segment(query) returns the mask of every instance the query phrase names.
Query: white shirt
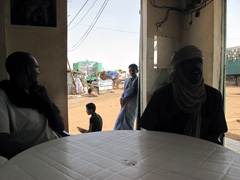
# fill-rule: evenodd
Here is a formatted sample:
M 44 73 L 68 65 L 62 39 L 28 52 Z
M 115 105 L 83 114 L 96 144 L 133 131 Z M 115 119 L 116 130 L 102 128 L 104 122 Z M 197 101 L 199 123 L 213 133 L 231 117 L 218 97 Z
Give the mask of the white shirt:
M 10 135 L 9 137 L 10 141 L 16 145 L 21 148 L 29 148 L 35 145 L 54 139 L 58 138 L 57 134 L 49 127 L 48 122 L 46 117 L 43 113 L 39 113 L 37 110 L 29 108 L 23 108 L 17 107 L 11 103 L 10 103 L 8 98 L 4 91 L 0 88 L 0 133 L 6 133 Z

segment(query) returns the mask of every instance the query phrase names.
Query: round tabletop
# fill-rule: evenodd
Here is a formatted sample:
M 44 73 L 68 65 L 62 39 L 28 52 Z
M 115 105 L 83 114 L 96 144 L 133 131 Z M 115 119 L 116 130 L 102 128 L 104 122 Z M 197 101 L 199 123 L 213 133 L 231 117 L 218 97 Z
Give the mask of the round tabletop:
M 210 142 L 195 138 L 181 135 L 160 132 L 146 131 L 111 131 L 107 132 L 100 132 L 71 136 L 54 140 L 35 146 L 19 154 L 6 163 L 0 170 L 0 180 L 18 179 L 31 180 L 45 179 L 58 180 L 86 179 L 109 180 L 117 179 L 120 180 L 131 180 L 135 179 L 150 180 L 158 179 L 165 180 L 181 180 L 186 179 L 191 180 L 195 179 L 206 180 L 213 180 L 218 179 L 225 180 L 240 179 L 240 154 L 234 152 L 224 147 Z

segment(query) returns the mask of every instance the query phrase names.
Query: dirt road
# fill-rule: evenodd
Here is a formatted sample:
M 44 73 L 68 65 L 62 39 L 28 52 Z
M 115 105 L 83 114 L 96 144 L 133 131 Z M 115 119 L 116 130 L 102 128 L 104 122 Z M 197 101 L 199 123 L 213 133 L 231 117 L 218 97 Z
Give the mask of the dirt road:
M 226 111 L 225 115 L 227 120 L 228 128 L 228 133 L 225 135 L 228 137 L 240 141 L 240 86 L 237 86 L 232 84 L 228 84 L 226 87 Z
M 116 89 L 112 91 L 102 91 L 98 97 L 89 97 L 89 95 L 84 95 L 80 97 L 78 96 L 69 96 L 69 102 L 68 100 L 69 110 L 69 132 L 72 134 L 79 134 L 79 133 L 76 127 L 79 126 L 88 129 L 90 116 L 86 115 L 86 109 L 85 104 L 92 102 L 96 104 L 97 108 L 96 112 L 100 114 L 103 120 L 103 131 L 109 131 L 113 130 L 114 125 L 118 115 L 120 111 L 120 105 L 119 100 L 123 91 L 123 88 L 119 89 Z M 240 87 L 231 84 L 226 86 L 226 111 L 225 115 L 227 120 L 229 131 L 226 136 L 240 141 Z
M 91 102 L 95 104 L 96 106 L 96 112 L 100 114 L 103 120 L 103 131 L 109 131 L 113 130 L 114 125 L 118 115 L 120 111 L 120 98 L 123 91 L 122 87 L 121 89 L 118 89 L 110 91 L 101 91 L 101 94 L 97 97 L 89 97 L 89 95 L 84 95 L 80 97 L 78 96 L 70 96 L 68 101 L 69 109 L 68 114 L 69 112 L 69 132 L 72 134 L 79 134 L 79 133 L 76 127 L 79 126 L 83 128 L 88 129 L 89 125 L 89 120 L 90 116 L 87 115 L 86 110 L 86 104 Z

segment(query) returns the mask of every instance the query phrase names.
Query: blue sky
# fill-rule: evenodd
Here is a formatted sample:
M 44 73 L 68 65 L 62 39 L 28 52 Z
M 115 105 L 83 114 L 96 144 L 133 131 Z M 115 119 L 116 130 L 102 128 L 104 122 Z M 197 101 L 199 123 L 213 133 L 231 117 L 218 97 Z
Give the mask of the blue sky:
M 75 62 L 87 60 L 102 62 L 104 70 L 115 70 L 120 69 L 127 70 L 129 64 L 134 63 L 138 64 L 139 58 L 139 42 L 140 20 L 140 16 L 139 12 L 140 8 L 140 0 L 109 0 L 103 12 L 90 33 L 80 45 L 76 43 L 81 39 L 101 7 L 105 0 L 88 0 L 88 2 L 68 28 L 68 56 L 71 66 Z M 227 42 L 226 46 L 229 47 L 240 46 L 240 27 L 239 23 L 240 17 L 240 13 L 239 9 L 240 5 L 240 0 L 227 0 Z M 87 0 L 69 0 L 68 5 L 68 23 L 70 23 L 77 13 Z M 88 14 L 85 13 L 89 10 Z M 92 6 L 92 8 L 88 9 Z
M 240 4 L 240 0 L 227 0 L 227 42 L 226 47 L 229 47 L 240 46 L 240 27 L 239 23 L 240 19 L 240 9 L 239 11 Z
M 109 0 L 108 3 L 94 27 L 82 44 L 75 46 L 74 45 L 81 39 L 101 7 L 105 0 L 89 0 L 85 6 L 68 28 L 68 57 L 71 65 L 75 62 L 88 60 L 102 62 L 104 70 L 115 70 L 120 69 L 127 70 L 129 64 L 134 63 L 138 64 L 139 58 L 139 42 L 140 20 L 140 16 L 139 12 L 140 8 L 140 0 Z M 79 10 L 87 0 L 71 0 L 68 4 L 68 24 L 70 23 Z M 86 16 L 84 16 L 91 6 L 92 7 Z M 82 22 L 78 22 L 82 19 Z

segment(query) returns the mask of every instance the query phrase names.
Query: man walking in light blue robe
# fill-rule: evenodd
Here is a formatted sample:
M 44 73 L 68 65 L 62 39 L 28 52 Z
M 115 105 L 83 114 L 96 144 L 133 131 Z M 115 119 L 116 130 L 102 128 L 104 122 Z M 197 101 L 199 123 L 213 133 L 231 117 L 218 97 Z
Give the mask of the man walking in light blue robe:
M 114 127 L 114 130 L 133 130 L 134 128 L 134 123 L 137 113 L 137 97 L 138 83 L 138 79 L 137 75 L 138 71 L 138 68 L 136 64 L 132 64 L 130 65 L 129 66 L 129 72 L 131 76 L 131 78 L 127 78 L 125 81 L 124 90 L 124 92 L 123 92 L 120 100 L 121 108 L 120 114 L 119 114 Z

